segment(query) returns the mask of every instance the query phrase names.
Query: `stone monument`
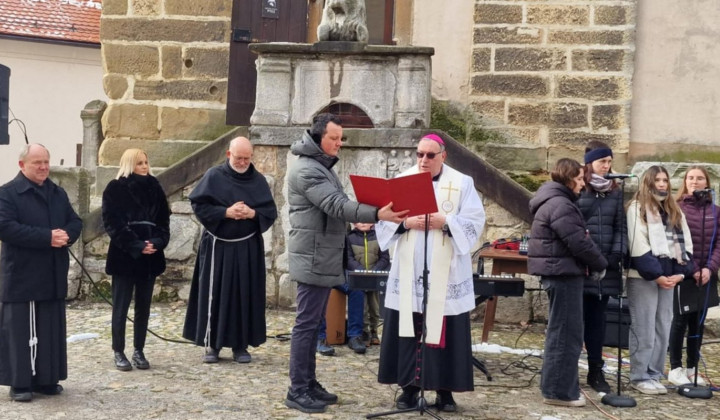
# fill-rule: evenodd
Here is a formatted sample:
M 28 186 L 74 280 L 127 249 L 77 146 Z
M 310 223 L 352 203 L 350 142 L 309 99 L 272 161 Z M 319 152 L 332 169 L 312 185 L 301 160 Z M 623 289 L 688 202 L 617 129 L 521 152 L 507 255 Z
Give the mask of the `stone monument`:
M 366 9 L 364 0 L 327 0 L 324 7 L 321 22 L 317 29 L 318 41 L 350 41 L 367 43 L 369 35 L 366 23 Z

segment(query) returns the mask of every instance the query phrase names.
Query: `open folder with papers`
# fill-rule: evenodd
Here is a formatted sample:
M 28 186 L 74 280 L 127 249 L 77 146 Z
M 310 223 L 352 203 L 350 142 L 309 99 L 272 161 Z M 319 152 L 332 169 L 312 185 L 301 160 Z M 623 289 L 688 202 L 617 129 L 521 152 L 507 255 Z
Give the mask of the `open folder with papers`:
M 410 210 L 407 217 L 438 212 L 432 182 L 432 178 L 430 172 L 421 172 L 416 174 L 389 179 L 371 177 L 355 175 L 349 175 L 358 202 L 378 207 L 382 207 L 392 202 L 394 211 Z

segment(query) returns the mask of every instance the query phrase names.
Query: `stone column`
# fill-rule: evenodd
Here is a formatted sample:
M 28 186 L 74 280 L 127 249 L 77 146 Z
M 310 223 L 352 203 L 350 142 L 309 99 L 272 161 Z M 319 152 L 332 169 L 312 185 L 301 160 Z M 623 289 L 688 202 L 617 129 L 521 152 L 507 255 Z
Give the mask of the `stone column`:
M 288 126 L 290 119 L 290 106 L 292 82 L 292 67 L 289 57 L 257 57 L 257 92 L 255 109 L 251 118 L 251 125 L 263 125 Z
M 429 119 L 431 99 L 430 93 L 431 75 L 431 67 L 429 57 L 414 56 L 416 57 L 400 57 L 398 64 L 398 71 L 397 107 L 395 114 L 395 127 L 404 128 L 427 128 L 431 124 Z
M 83 136 L 82 159 L 82 167 L 89 171 L 90 173 L 94 173 L 98 163 L 98 151 L 103 138 L 101 123 L 101 119 L 107 105 L 104 101 L 96 100 L 88 103 L 82 111 L 80 116 L 83 122 Z

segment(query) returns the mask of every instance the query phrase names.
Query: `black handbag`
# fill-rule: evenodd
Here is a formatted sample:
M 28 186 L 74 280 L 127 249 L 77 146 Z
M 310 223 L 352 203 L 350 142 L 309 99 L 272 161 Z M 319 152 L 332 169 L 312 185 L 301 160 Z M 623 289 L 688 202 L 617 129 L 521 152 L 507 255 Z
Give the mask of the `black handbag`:
M 707 307 L 718 306 L 719 300 L 717 286 L 717 274 L 712 274 L 709 282 L 704 287 L 698 287 L 693 277 L 687 277 L 681 282 L 675 286 L 674 291 L 673 305 L 674 309 L 674 314 L 681 315 L 696 312 L 701 308 L 705 308 L 707 300 Z

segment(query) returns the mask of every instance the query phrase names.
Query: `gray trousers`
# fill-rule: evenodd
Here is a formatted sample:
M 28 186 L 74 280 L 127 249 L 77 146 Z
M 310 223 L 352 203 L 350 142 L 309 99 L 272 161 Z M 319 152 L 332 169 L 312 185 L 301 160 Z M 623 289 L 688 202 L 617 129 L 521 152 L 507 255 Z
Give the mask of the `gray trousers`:
M 637 278 L 630 278 L 627 282 L 628 303 L 631 320 L 629 339 L 629 348 L 631 364 L 630 373 L 630 380 L 634 382 L 651 379 L 659 380 L 663 375 L 669 340 L 670 329 L 673 315 L 672 311 L 673 295 L 673 289 L 661 289 L 655 281 L 649 281 Z
M 310 381 L 315 379 L 318 328 L 325 313 L 331 288 L 311 285 L 297 282 L 297 297 L 296 302 L 297 308 L 295 324 L 293 328 L 291 336 L 289 374 L 291 382 L 291 391 L 296 392 L 307 387 Z

